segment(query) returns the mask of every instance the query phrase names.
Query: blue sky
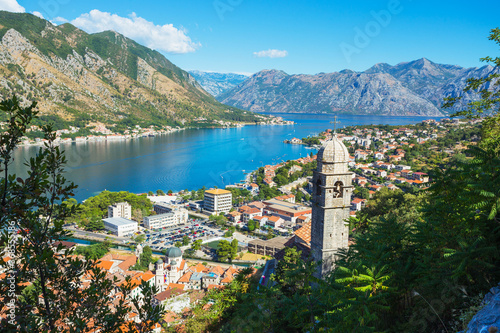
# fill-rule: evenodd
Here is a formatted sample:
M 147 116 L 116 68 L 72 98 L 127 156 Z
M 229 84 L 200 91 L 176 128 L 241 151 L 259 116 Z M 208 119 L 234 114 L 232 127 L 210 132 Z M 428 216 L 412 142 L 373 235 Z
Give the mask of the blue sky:
M 0 8 L 20 11 L 33 12 L 57 23 L 67 20 L 89 32 L 111 29 L 117 30 L 143 44 L 159 50 L 174 63 L 184 69 L 194 69 L 210 71 L 254 73 L 263 69 L 279 69 L 291 74 L 329 72 L 337 71 L 347 68 L 359 71 L 365 70 L 378 62 L 393 64 L 425 57 L 437 63 L 455 64 L 466 67 L 482 66 L 478 59 L 487 55 L 498 56 L 498 46 L 487 38 L 491 29 L 500 26 L 500 1 L 465 1 L 389 0 L 337 1 L 273 0 L 191 0 L 135 1 L 17 0 L 0 0 Z

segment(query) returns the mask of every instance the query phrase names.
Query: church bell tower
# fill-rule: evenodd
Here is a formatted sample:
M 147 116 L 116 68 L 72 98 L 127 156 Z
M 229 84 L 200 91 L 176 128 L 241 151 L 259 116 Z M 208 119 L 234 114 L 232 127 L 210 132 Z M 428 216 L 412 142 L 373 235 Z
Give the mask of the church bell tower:
M 327 141 L 317 153 L 317 168 L 313 176 L 312 218 L 311 235 L 311 248 L 314 261 L 322 261 L 322 265 L 318 269 L 315 276 L 322 278 L 334 269 L 335 253 L 340 249 L 348 247 L 349 231 L 347 220 L 350 212 L 352 189 L 352 172 L 348 170 L 349 154 L 347 148 L 334 134 L 332 140 Z

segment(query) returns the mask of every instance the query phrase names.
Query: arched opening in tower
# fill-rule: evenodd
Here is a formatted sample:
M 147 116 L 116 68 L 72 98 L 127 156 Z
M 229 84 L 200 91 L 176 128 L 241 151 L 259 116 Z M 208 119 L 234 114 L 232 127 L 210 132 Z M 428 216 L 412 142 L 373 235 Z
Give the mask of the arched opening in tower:
M 333 192 L 334 198 L 342 198 L 343 196 L 343 183 L 341 181 L 337 181 L 334 185 L 334 194 Z

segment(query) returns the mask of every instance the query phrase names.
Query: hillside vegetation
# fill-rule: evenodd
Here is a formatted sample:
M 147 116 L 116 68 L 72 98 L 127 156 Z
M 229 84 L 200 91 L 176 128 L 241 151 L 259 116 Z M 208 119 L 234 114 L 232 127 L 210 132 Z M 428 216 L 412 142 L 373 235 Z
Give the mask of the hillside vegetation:
M 217 120 L 236 122 L 253 122 L 259 119 L 249 112 L 226 106 L 218 102 L 202 88 L 191 75 L 173 64 L 158 52 L 143 46 L 113 31 L 89 34 L 68 23 L 58 26 L 30 14 L 19 14 L 0 11 L 0 97 L 7 98 L 13 94 L 37 101 L 42 116 L 51 115 L 60 121 L 113 124 L 125 122 L 131 125 L 143 125 L 197 126 Z

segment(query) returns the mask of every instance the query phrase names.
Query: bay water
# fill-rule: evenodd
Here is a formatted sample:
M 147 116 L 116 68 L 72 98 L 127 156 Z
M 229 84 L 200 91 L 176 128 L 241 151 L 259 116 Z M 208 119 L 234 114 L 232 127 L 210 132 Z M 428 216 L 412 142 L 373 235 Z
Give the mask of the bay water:
M 61 144 L 67 158 L 66 178 L 78 185 L 75 198 L 81 201 L 104 190 L 115 191 L 129 191 L 135 193 L 142 193 L 159 189 L 164 191 L 195 190 L 204 186 L 208 188 L 215 186 L 221 187 L 239 182 L 244 179 L 246 174 L 262 166 L 299 158 L 316 151 L 301 145 L 286 144 L 282 141 L 295 137 L 301 138 L 316 134 L 328 128 L 333 128 L 334 115 L 277 114 L 285 119 L 295 121 L 296 125 L 252 126 L 223 129 L 189 129 L 160 136 L 116 141 L 109 141 Z M 384 124 L 395 125 L 413 124 L 431 118 L 413 117 L 367 116 L 339 115 L 340 127 L 354 125 Z M 12 168 L 14 172 L 22 175 L 27 170 L 23 163 L 37 153 L 39 147 L 35 146 L 17 148 Z

